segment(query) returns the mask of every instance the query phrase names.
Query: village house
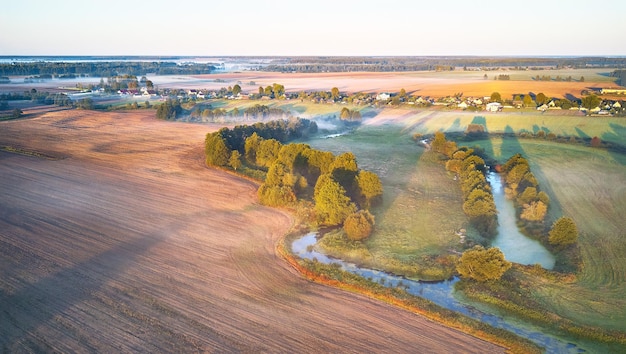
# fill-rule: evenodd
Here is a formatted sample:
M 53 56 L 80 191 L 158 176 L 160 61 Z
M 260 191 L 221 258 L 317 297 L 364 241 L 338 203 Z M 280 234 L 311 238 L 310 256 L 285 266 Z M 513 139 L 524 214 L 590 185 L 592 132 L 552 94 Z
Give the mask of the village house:
M 376 100 L 380 101 L 384 101 L 390 99 L 391 97 L 391 95 L 389 93 L 383 92 L 381 93 L 380 93 L 376 96 Z
M 489 112 L 497 112 L 502 111 L 503 107 L 502 106 L 499 102 L 491 102 L 486 105 L 486 110 Z

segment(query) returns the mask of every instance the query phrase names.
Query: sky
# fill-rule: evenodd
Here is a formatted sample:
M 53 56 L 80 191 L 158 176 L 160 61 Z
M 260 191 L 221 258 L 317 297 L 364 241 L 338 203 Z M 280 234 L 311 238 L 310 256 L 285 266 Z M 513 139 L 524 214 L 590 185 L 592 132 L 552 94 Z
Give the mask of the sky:
M 3 2 L 0 12 L 0 55 L 140 55 L 173 56 L 433 56 L 442 55 L 497 56 L 626 56 L 626 0 L 525 0 L 521 1 L 467 0 L 420 1 L 416 0 L 319 0 L 301 1 L 237 0 L 233 1 L 113 0 L 14 0 Z

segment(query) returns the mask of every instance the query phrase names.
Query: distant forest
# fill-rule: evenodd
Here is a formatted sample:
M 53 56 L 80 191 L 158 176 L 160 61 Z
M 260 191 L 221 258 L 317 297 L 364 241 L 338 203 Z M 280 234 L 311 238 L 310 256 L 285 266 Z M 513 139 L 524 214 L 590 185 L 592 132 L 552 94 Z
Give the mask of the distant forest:
M 165 75 L 176 75 L 209 74 L 217 68 L 213 64 L 191 63 L 180 65 L 174 62 L 157 62 L 139 61 L 135 62 L 119 61 L 98 61 L 90 62 L 86 61 L 74 62 L 21 62 L 0 63 L 0 76 L 34 76 L 44 78 L 56 77 L 63 78 L 69 78 L 85 76 L 98 77 L 109 77 L 123 75 L 143 76 L 148 74 Z
M 519 68 L 539 69 L 547 67 L 558 68 L 563 68 L 567 67 L 576 68 L 599 67 L 626 68 L 626 57 L 556 57 L 546 58 L 534 57 L 530 58 L 516 57 L 295 57 L 291 58 L 277 58 L 268 65 L 259 67 L 259 70 L 278 72 L 350 72 L 357 71 L 388 72 L 393 71 L 452 70 L 459 67 L 468 69 Z
M 610 75 L 618 78 L 616 82 L 618 85 L 622 86 L 626 86 L 626 70 L 616 70 Z

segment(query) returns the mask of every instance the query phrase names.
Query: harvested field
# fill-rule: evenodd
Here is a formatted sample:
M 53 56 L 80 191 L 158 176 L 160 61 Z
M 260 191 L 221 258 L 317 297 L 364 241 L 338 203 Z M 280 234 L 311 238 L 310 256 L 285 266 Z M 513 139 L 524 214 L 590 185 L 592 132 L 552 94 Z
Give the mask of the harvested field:
M 408 312 L 354 294 L 308 282 L 295 273 L 275 252 L 275 243 L 289 230 L 293 219 L 286 213 L 257 205 L 254 183 L 203 166 L 203 136 L 214 127 L 154 120 L 154 111 L 110 113 L 73 110 L 48 113 L 35 118 L 0 122 L 0 145 L 38 154 L 31 156 L 0 151 L 0 347 L 3 352 L 332 352 L 504 352 L 501 348 L 432 322 Z
M 284 85 L 287 92 L 314 91 L 330 91 L 332 87 L 336 87 L 342 92 L 352 93 L 357 92 L 399 92 L 403 87 L 409 95 L 443 97 L 462 93 L 466 96 L 483 97 L 497 91 L 506 99 L 511 99 L 517 94 L 537 93 L 542 92 L 549 97 L 561 98 L 568 94 L 580 96 L 581 91 L 590 87 L 618 87 L 613 81 L 601 76 L 595 70 L 567 70 L 541 71 L 540 75 L 562 76 L 573 75 L 577 78 L 584 76 L 585 82 L 571 81 L 535 81 L 530 78 L 534 73 L 526 71 L 501 71 L 487 72 L 489 79 L 485 79 L 483 71 L 469 72 L 458 71 L 450 72 L 436 72 L 432 71 L 414 72 L 384 72 L 310 73 L 237 72 L 233 73 L 202 75 L 196 76 L 192 79 L 180 80 L 173 80 L 167 77 L 155 78 L 161 86 L 173 85 L 177 87 L 218 89 L 239 83 L 245 92 L 257 93 L 259 85 L 264 87 L 276 83 Z M 499 74 L 511 75 L 513 79 L 509 81 L 493 80 L 494 76 Z M 252 81 L 255 85 L 248 85 Z M 215 82 L 216 78 L 221 82 Z

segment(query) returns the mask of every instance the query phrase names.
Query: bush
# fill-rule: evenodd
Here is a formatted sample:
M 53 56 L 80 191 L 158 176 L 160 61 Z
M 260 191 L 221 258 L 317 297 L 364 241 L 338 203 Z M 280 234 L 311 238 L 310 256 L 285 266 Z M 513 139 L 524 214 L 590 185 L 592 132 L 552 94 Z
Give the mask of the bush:
M 361 210 L 357 212 L 349 215 L 344 222 L 343 227 L 346 233 L 347 237 L 351 240 L 360 241 L 365 239 L 370 236 L 371 232 L 373 231 L 373 227 L 375 223 L 374 217 L 369 211 L 365 210 Z
M 479 281 L 497 280 L 501 278 L 504 273 L 511 267 L 511 263 L 505 260 L 504 255 L 498 248 L 492 248 L 486 249 L 481 246 L 475 246 L 475 247 L 463 253 L 457 265 L 457 270 L 461 276 L 473 279 Z
M 549 239 L 550 244 L 560 246 L 564 246 L 576 243 L 578 238 L 578 232 L 577 227 L 573 219 L 566 217 L 561 217 L 554 223 L 550 232 L 549 233 Z

